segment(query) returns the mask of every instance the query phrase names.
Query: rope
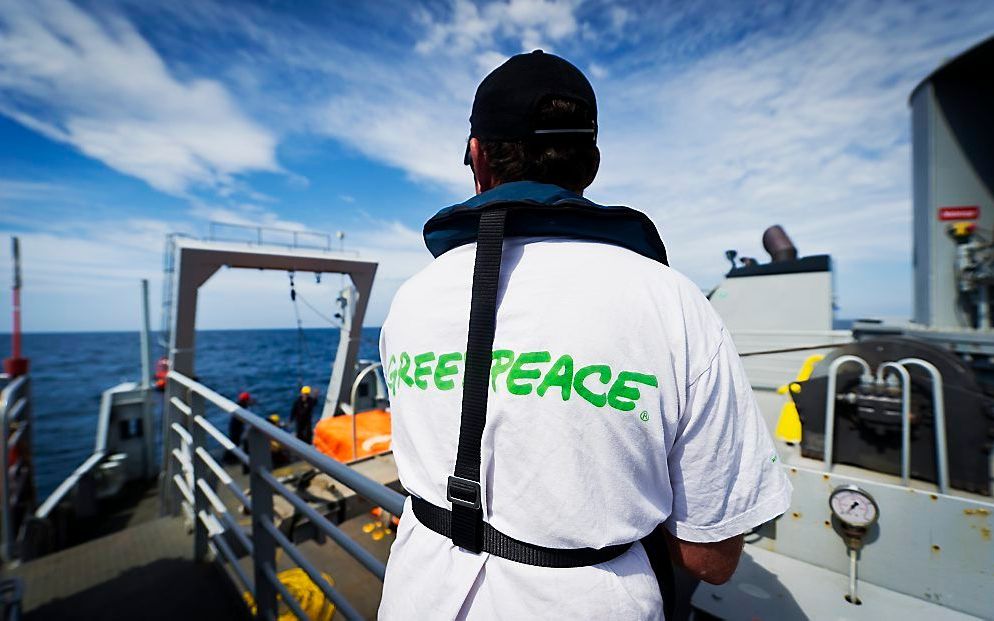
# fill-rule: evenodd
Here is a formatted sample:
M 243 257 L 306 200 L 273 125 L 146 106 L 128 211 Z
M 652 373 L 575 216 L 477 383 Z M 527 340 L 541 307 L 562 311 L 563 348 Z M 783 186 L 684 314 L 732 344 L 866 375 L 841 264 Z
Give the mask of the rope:
M 290 284 L 290 296 L 294 312 L 297 328 L 298 343 L 297 358 L 297 370 L 298 388 L 303 386 L 303 375 L 302 371 L 304 355 L 310 358 L 309 352 L 307 350 L 306 341 L 303 329 L 297 301 L 297 294 L 294 282 L 294 271 L 288 272 Z
M 317 308 L 307 301 L 301 293 L 297 292 L 297 296 L 300 302 L 302 302 L 313 312 L 322 319 L 327 322 L 334 327 L 341 327 L 341 323 L 329 317 L 321 312 Z
M 854 342 L 849 340 L 849 342 L 839 343 L 835 343 L 789 348 L 777 349 L 740 353 L 739 356 L 744 357 L 794 352 L 820 349 L 833 348 L 851 344 Z

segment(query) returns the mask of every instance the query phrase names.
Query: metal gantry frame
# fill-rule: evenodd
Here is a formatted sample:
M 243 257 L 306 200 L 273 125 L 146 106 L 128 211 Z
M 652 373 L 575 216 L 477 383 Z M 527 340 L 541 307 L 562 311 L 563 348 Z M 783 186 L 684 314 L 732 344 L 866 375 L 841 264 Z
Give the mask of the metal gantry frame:
M 388 512 L 398 516 L 403 512 L 404 496 L 366 477 L 345 465 L 323 454 L 269 422 L 196 381 L 172 370 L 168 375 L 171 396 L 163 413 L 176 446 L 168 457 L 179 465 L 179 469 L 167 483 L 177 490 L 182 499 L 181 508 L 194 523 L 194 555 L 197 560 L 208 560 L 210 555 L 229 566 L 243 588 L 253 596 L 259 619 L 277 618 L 277 595 L 301 619 L 307 618 L 300 604 L 278 579 L 276 568 L 276 549 L 282 549 L 310 578 L 347 619 L 362 619 L 361 615 L 348 600 L 325 579 L 320 572 L 274 524 L 273 495 L 278 494 L 309 519 L 315 527 L 340 546 L 380 581 L 385 577 L 385 566 L 338 527 L 282 483 L 273 475 L 270 444 L 274 442 Z M 207 403 L 245 422 L 248 452 L 235 445 L 204 416 Z M 233 455 L 250 473 L 250 494 L 245 494 L 210 453 L 209 438 Z M 252 517 L 251 529 L 248 533 L 236 522 L 229 509 L 214 490 L 217 484 L 223 485 Z M 251 576 L 243 570 L 231 545 L 233 540 L 253 559 Z
M 356 293 L 349 301 L 347 312 L 350 322 L 341 332 L 340 341 L 333 365 L 327 398 L 332 399 L 336 405 L 348 401 L 361 339 L 362 323 L 369 300 L 377 264 L 341 254 L 315 250 L 259 246 L 176 237 L 172 239 L 174 275 L 172 279 L 169 369 L 189 377 L 195 377 L 195 346 L 197 303 L 200 288 L 223 267 L 332 274 L 337 273 L 348 276 Z M 175 447 L 169 425 L 163 416 L 162 434 L 163 444 L 162 472 L 164 481 L 171 481 L 175 473 L 175 461 L 169 457 Z M 162 485 L 161 513 L 176 514 L 178 500 L 170 485 Z M 166 401 L 174 396 L 166 385 Z

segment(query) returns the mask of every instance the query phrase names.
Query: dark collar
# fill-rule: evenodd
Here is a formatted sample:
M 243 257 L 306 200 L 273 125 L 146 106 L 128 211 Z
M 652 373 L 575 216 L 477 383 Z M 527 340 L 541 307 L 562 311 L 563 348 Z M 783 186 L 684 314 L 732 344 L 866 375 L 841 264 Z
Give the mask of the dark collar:
M 481 211 L 499 206 L 509 209 L 504 236 L 566 237 L 604 242 L 624 247 L 648 258 L 668 265 L 665 247 L 652 221 L 643 213 L 627 207 L 599 205 L 575 193 L 555 185 L 523 181 L 499 185 L 464 202 L 442 209 L 424 225 L 424 239 L 429 251 L 436 257 L 456 247 L 475 241 Z

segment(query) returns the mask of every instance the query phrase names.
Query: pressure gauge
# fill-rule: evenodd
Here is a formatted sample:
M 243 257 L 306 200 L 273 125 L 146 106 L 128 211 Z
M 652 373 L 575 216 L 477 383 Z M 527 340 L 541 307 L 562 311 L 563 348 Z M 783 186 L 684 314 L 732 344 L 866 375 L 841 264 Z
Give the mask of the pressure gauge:
M 829 501 L 830 508 L 834 516 L 845 526 L 850 528 L 867 529 L 877 521 L 879 513 L 877 505 L 872 497 L 865 491 L 853 485 L 845 485 L 835 489 L 830 496 Z

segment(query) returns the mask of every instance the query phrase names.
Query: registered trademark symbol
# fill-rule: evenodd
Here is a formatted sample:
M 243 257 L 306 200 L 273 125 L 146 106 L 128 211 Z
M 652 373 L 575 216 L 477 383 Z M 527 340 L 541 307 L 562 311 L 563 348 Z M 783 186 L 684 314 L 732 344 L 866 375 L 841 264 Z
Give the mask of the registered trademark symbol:
M 643 410 L 640 414 L 640 418 L 643 422 L 647 422 L 649 419 L 649 414 L 647 411 Z

